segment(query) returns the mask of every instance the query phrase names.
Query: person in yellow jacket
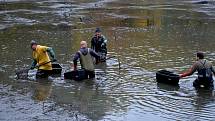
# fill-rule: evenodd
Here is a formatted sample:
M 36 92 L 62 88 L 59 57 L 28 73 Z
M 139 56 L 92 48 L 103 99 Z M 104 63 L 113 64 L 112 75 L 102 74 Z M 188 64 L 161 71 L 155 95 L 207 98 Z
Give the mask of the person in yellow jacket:
M 55 57 L 55 54 L 52 48 L 50 47 L 39 45 L 34 41 L 31 41 L 31 48 L 33 51 L 32 55 L 33 57 L 33 61 L 31 67 L 31 69 L 35 69 L 33 68 L 38 67 L 37 74 L 36 73 L 36 78 L 46 78 L 51 74 L 52 70 L 52 66 L 51 61 L 49 57 L 49 56 L 52 57 L 52 62 L 57 61 Z

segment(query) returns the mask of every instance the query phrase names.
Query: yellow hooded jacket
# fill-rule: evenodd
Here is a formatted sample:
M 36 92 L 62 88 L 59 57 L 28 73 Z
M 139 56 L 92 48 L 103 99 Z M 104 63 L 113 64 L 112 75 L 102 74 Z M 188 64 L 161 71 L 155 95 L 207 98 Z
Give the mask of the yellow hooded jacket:
M 44 65 L 42 65 L 40 64 L 43 64 L 50 61 L 49 54 L 48 56 L 47 49 L 50 47 L 45 46 L 37 45 L 36 50 L 33 51 L 33 59 L 35 59 L 36 60 L 38 65 L 40 65 L 42 66 L 39 66 L 39 69 L 44 70 L 52 70 L 52 66 L 51 62 Z

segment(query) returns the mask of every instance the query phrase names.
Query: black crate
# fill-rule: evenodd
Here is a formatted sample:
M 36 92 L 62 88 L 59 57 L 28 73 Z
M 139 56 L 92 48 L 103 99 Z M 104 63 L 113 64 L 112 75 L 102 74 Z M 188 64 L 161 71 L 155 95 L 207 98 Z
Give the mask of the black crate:
M 78 69 L 80 70 L 72 71 L 71 71 L 64 73 L 64 77 L 65 79 L 69 79 L 77 81 L 81 81 L 85 79 L 86 79 L 86 74 L 84 69 Z
M 173 74 L 175 73 L 165 70 L 161 70 L 157 72 L 156 73 L 156 79 L 158 83 L 162 83 L 174 85 L 178 85 L 179 80 L 180 78 L 178 74 Z
M 58 63 L 52 63 L 52 74 L 61 74 L 62 68 L 62 66 Z

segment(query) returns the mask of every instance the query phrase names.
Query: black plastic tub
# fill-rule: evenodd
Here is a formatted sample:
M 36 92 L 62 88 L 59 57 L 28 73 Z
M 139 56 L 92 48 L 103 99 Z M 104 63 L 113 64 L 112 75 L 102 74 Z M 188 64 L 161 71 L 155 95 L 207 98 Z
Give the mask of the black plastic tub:
M 83 69 L 78 69 L 80 70 L 72 71 L 71 71 L 64 73 L 64 78 L 67 79 L 78 81 L 82 81 L 82 80 L 86 79 L 85 72 L 85 70 Z
M 62 66 L 58 63 L 52 63 L 52 74 L 61 74 L 62 68 Z
M 156 79 L 158 83 L 163 83 L 173 85 L 178 85 L 179 81 L 180 78 L 178 74 L 173 74 L 175 73 L 165 70 L 161 70 L 157 72 L 156 73 Z

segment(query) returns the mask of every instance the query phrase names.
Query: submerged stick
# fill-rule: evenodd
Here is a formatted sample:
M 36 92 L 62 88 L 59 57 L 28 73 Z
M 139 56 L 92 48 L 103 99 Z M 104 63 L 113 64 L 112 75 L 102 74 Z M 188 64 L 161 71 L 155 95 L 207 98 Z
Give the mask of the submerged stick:
M 117 48 L 117 55 L 118 65 L 120 70 L 121 68 L 120 64 L 121 66 L 121 64 L 119 56 L 119 48 L 117 47 L 116 46 L 115 44 L 115 48 Z M 118 45 L 117 42 L 116 36 L 116 32 L 114 32 L 114 39 L 116 44 Z
M 112 58 L 115 58 L 115 56 L 111 56 L 109 57 L 108 57 L 104 60 L 108 60 Z

